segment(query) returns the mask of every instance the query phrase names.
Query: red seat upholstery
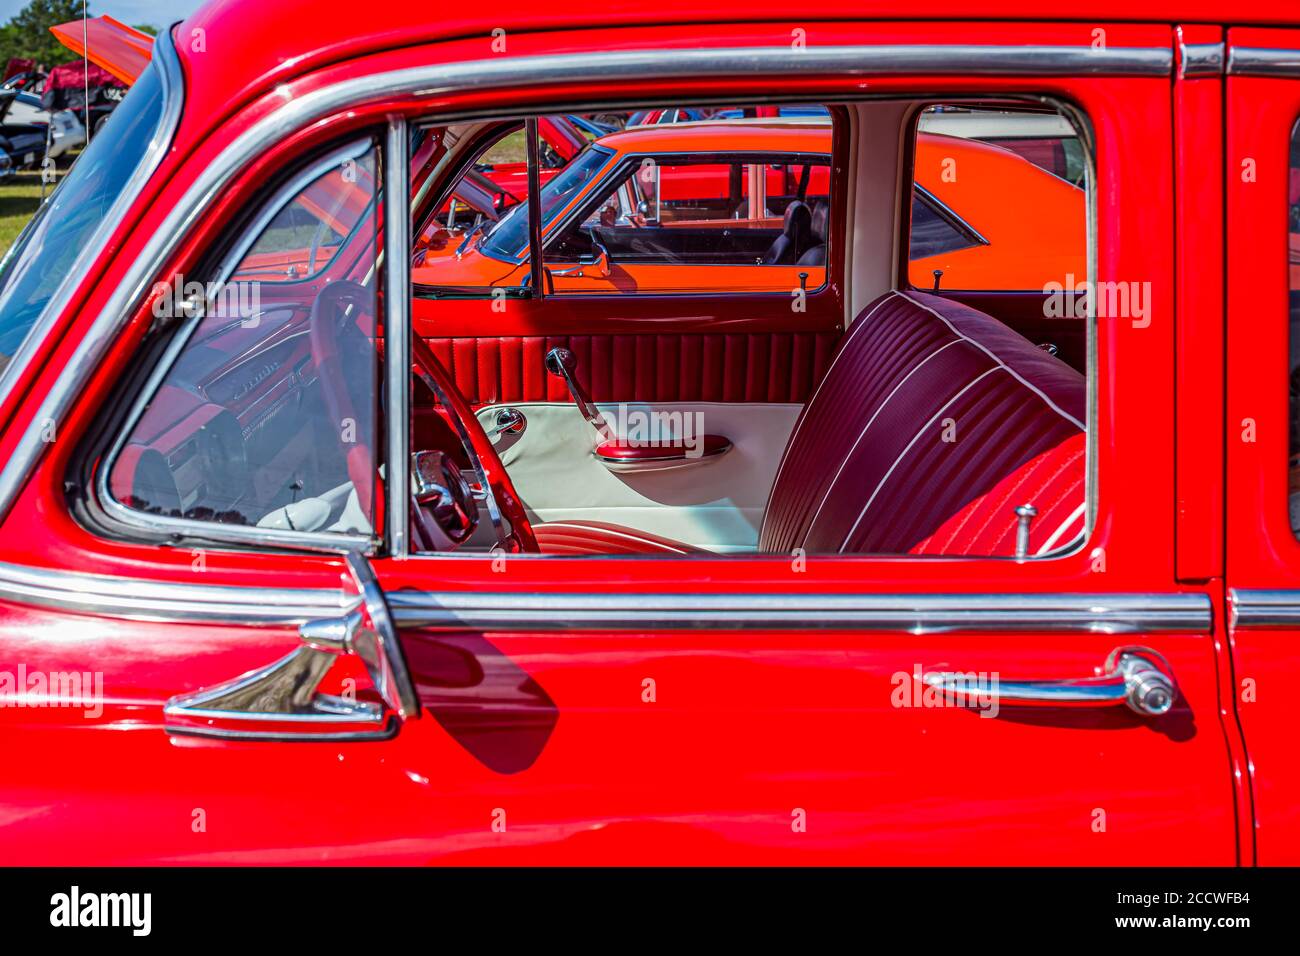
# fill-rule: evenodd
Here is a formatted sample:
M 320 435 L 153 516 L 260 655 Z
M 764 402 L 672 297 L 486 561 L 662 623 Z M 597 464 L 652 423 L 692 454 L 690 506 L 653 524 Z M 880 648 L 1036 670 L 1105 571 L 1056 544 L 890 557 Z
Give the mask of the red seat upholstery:
M 851 327 L 837 355 L 794 429 L 765 512 L 758 550 L 767 552 L 860 553 L 1013 554 L 1017 505 L 1035 504 L 1039 514 L 1031 528 L 1030 551 L 1035 553 L 1083 505 L 1085 382 L 1083 375 L 992 318 L 966 306 L 929 294 L 892 292 L 874 301 Z
M 604 522 L 572 520 L 547 522 L 533 525 L 533 532 L 541 552 L 545 554 L 574 555 L 599 554 L 685 554 L 696 550 L 687 545 L 666 538 Z
M 892 292 L 874 301 L 852 325 L 825 376 L 806 405 L 786 448 L 765 513 L 758 548 L 762 552 L 1014 555 L 1018 505 L 1031 504 L 1038 510 L 1030 533 L 1030 554 L 1066 547 L 1078 538 L 1084 527 L 1086 386 L 1084 376 L 989 316 L 961 304 L 922 292 Z M 665 540 L 620 528 L 619 552 L 639 550 L 628 537 L 645 539 L 645 551 L 667 551 Z M 564 553 L 612 553 L 605 548 Z M 540 525 L 539 542 L 553 537 Z M 584 542 L 594 549 L 601 543 L 589 536 Z

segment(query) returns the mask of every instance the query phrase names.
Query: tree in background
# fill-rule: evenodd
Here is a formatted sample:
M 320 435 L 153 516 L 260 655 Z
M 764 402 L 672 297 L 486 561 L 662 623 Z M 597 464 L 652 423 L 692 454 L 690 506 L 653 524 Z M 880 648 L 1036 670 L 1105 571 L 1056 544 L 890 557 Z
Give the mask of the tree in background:
M 82 18 L 82 0 L 30 0 L 27 6 L 0 29 L 0 71 L 12 57 L 29 58 L 48 68 L 73 58 L 73 54 L 50 33 L 50 27 Z M 93 10 L 87 14 L 94 17 Z

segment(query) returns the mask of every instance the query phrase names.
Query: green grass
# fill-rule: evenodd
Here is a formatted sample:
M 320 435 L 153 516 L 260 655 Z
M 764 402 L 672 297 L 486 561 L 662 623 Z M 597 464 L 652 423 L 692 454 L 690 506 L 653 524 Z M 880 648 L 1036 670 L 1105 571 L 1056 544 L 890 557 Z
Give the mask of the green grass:
M 489 164 L 506 163 L 523 163 L 527 161 L 527 139 L 523 130 L 519 130 L 506 136 L 491 147 L 482 159 Z
M 42 185 L 39 171 L 19 172 L 0 184 L 0 259 L 5 254 L 40 205 L 42 194 Z M 48 195 L 54 184 L 45 185 L 44 194 Z

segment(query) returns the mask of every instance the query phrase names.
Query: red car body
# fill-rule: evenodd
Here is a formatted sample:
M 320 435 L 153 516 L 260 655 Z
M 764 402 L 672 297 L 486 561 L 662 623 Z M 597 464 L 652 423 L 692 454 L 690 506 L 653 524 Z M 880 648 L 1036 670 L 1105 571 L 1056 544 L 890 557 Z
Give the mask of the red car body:
M 80 256 L 40 333 L 5 370 L 0 403 L 0 673 L 101 675 L 102 689 L 80 709 L 44 706 L 30 681 L 0 707 L 0 861 L 8 864 L 291 863 L 1294 864 L 1300 862 L 1300 782 L 1285 704 L 1300 630 L 1300 546 L 1287 519 L 1287 141 L 1300 110 L 1300 17 L 1281 3 L 1229 11 L 1205 0 L 1069 5 L 1050 23 L 1039 4 L 994 0 L 973 23 L 968 4 L 939 0 L 926 6 L 827 0 L 810 21 L 807 6 L 762 0 L 751 6 L 631 2 L 593 12 L 522 5 L 436 18 L 388 7 L 296 2 L 211 4 L 172 30 L 183 92 L 156 166 L 99 242 Z M 933 98 L 1047 95 L 1086 114 L 1095 141 L 1095 277 L 1150 282 L 1150 322 L 1097 322 L 1089 465 L 1099 480 L 1085 547 L 1052 561 L 846 556 L 654 557 L 510 558 L 503 573 L 472 554 L 402 561 L 375 544 L 368 565 L 400 617 L 402 647 L 419 675 L 420 701 L 384 740 L 317 742 L 200 737 L 165 730 L 165 702 L 258 669 L 299 647 L 298 624 L 340 610 L 349 569 L 341 553 L 182 546 L 95 534 L 77 514 L 76 453 L 135 366 L 150 318 L 149 281 L 188 271 L 280 169 L 338 136 L 401 116 L 556 108 L 608 96 L 624 102 L 751 101 L 774 86 L 801 100 L 922 91 Z M 599 336 L 662 335 L 793 336 L 828 361 L 847 309 L 843 264 L 830 260 L 828 284 L 798 313 L 760 296 L 642 298 L 619 305 L 579 297 L 545 314 L 521 300 L 491 332 L 522 344 L 546 335 Z M 1003 673 L 1005 679 L 1093 677 L 1116 648 L 1149 646 L 1177 676 L 1178 705 L 1157 722 L 1120 710 L 1051 710 L 987 720 L 963 709 L 898 709 L 892 677 L 921 668 Z M 411 320 L 432 354 L 453 354 L 493 316 L 484 301 L 432 304 L 415 299 Z M 565 392 L 540 372 L 518 386 L 558 402 Z M 720 352 L 702 372 L 743 395 Z M 700 50 L 731 51 L 746 68 L 709 68 Z M 506 56 L 526 67 L 509 82 L 485 82 Z M 900 56 L 882 67 L 861 54 L 881 46 Z

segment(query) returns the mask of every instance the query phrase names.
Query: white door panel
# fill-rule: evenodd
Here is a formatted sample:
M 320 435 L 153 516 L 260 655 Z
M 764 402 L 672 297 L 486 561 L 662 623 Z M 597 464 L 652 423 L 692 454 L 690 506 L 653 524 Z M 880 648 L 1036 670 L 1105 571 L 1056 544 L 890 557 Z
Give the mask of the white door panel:
M 691 421 L 696 427 L 690 434 L 716 434 L 728 438 L 734 447 L 719 459 L 667 470 L 638 473 L 612 473 L 593 456 L 599 436 L 573 403 L 511 403 L 527 417 L 524 432 L 499 455 L 533 521 L 588 520 L 613 523 L 667 537 L 711 551 L 740 552 L 755 550 L 763 512 L 779 463 L 802 405 L 795 403 L 601 403 L 599 407 L 606 420 L 617 427 L 638 421 L 637 414 L 648 413 L 658 421 Z M 478 419 L 490 433 L 502 404 L 479 409 Z

